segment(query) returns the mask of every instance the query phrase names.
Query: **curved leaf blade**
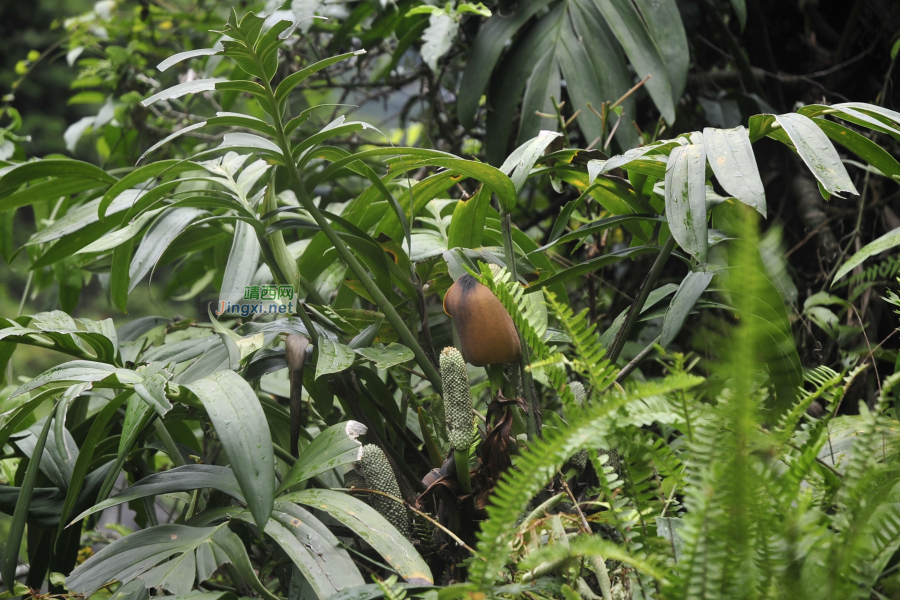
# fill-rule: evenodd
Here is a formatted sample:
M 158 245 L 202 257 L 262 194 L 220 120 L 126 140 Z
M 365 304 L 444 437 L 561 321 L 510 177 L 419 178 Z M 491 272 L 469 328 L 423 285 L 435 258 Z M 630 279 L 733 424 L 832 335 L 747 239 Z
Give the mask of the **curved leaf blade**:
M 263 530 L 273 509 L 276 484 L 274 468 L 274 450 L 266 417 L 254 391 L 244 379 L 232 371 L 226 369 L 184 386 L 202 402 L 225 450 L 232 468 L 256 523 Z
M 800 156 L 822 186 L 828 193 L 840 196 L 841 192 L 848 192 L 859 195 L 848 174 L 837 152 L 823 130 L 817 126 L 810 118 L 799 114 L 784 114 L 775 116 L 777 123 L 781 125 Z
M 660 341 L 660 345 L 664 348 L 673 341 L 682 328 L 683 324 L 699 298 L 709 285 L 715 273 L 709 272 L 691 272 L 684 278 L 674 296 L 667 310 L 663 323 Z
M 409 541 L 405 538 L 380 514 L 362 501 L 347 494 L 331 490 L 319 489 L 309 489 L 283 496 L 281 500 L 288 502 L 294 502 L 322 510 L 352 530 L 370 545 L 377 552 L 403 577 L 410 583 L 433 584 L 433 577 L 428 566 Z
M 741 126 L 733 129 L 724 129 L 705 128 L 703 132 L 703 143 L 708 161 L 717 180 L 728 193 L 759 212 L 765 218 L 767 211 L 765 192 L 757 166 L 747 130 Z
M 832 285 L 842 278 L 856 267 L 869 258 L 900 245 L 900 228 L 892 230 L 870 243 L 864 246 L 841 266 L 835 275 Z
M 682 248 L 693 256 L 702 264 L 706 262 L 708 250 L 708 239 L 705 178 L 706 160 L 705 150 L 701 144 L 675 147 L 669 157 L 665 174 L 665 195 L 666 215 L 671 233 Z

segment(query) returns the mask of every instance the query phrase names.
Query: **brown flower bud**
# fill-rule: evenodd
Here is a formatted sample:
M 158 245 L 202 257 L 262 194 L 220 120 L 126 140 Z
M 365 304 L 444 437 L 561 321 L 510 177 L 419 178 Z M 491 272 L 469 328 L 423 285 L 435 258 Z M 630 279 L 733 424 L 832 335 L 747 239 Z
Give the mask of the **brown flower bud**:
M 444 298 L 444 310 L 452 318 L 459 336 L 462 353 L 467 362 L 475 366 L 483 366 L 491 364 L 515 362 L 521 357 L 521 350 L 519 338 L 513 322 L 509 314 L 491 290 L 466 273 L 458 279 L 450 288 Z

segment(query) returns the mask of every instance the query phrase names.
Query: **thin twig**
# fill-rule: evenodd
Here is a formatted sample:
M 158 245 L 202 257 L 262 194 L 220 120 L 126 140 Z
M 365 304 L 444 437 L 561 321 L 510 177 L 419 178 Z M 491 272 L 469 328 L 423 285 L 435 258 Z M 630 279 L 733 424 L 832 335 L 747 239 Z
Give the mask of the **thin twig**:
M 592 534 L 592 531 L 586 518 L 580 507 L 578 502 L 567 483 L 564 475 L 557 469 L 557 473 L 561 476 L 560 480 L 564 489 L 572 503 L 580 519 L 580 523 L 583 533 Z
M 430 516 L 423 512 L 415 508 L 410 504 L 388 493 L 376 490 L 361 488 L 330 488 L 335 491 L 342 491 L 352 493 L 370 493 L 383 496 L 403 505 L 409 510 L 424 518 L 437 527 L 446 533 L 460 545 L 469 551 L 472 555 L 484 560 L 484 558 L 479 556 L 475 550 L 469 546 L 455 534 Z
M 647 356 L 657 343 L 659 343 L 661 336 L 658 336 L 651 342 L 620 371 L 615 380 L 615 383 L 619 383 L 622 381 L 635 370 L 638 364 Z M 614 384 L 611 384 L 607 387 L 610 387 Z

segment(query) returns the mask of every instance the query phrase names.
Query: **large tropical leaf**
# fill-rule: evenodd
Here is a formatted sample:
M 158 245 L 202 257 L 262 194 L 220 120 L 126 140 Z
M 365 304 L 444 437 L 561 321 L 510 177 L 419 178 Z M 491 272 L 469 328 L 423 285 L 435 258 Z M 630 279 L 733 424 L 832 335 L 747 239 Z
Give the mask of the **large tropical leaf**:
M 265 414 L 253 390 L 245 380 L 232 371 L 225 370 L 184 386 L 202 402 L 225 450 L 232 468 L 256 523 L 260 529 L 264 529 L 273 508 L 276 483 L 274 468 L 274 450 Z

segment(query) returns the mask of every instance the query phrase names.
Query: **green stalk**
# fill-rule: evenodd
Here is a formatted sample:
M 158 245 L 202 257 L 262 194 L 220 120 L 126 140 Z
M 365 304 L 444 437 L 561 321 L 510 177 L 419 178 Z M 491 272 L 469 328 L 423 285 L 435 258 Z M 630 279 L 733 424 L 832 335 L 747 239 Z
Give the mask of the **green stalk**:
M 462 492 L 467 494 L 471 492 L 471 484 L 469 472 L 468 451 L 464 449 L 454 449 L 454 460 L 459 484 Z
M 630 308 L 625 321 L 611 344 L 607 355 L 611 362 L 615 362 L 619 355 L 629 334 L 642 310 L 651 290 L 676 244 L 674 237 L 670 236 L 668 240 L 661 250 L 642 284 L 638 294 Z
M 532 377 L 528 368 L 530 364 L 529 349 L 525 339 L 517 328 L 521 348 L 520 367 L 523 384 L 523 388 L 527 411 L 527 434 L 528 440 L 532 440 L 541 433 L 537 425 L 535 401 L 532 395 Z M 509 212 L 503 212 L 501 223 L 507 267 L 510 272 L 514 282 L 518 282 L 516 267 L 514 247 L 512 237 L 512 231 L 511 216 Z
M 314 303 L 322 305 L 326 303 L 315 287 L 299 273 L 296 261 L 288 249 L 283 237 L 283 232 L 279 230 L 268 236 L 269 253 L 264 251 L 264 257 L 277 280 L 279 272 L 283 282 L 292 286 L 296 289 L 302 288 L 307 294 L 307 298 Z M 271 177 L 266 193 L 261 212 L 267 214 L 277 209 L 277 200 L 274 193 L 274 188 L 272 184 L 275 177 Z M 269 225 L 275 222 L 277 218 L 273 217 L 264 224 Z
M 186 464 L 177 447 L 176 443 L 160 418 L 154 420 L 154 427 L 157 435 L 163 444 L 170 459 L 176 467 L 184 466 Z
M 276 141 L 286 161 L 286 166 L 291 186 L 301 204 L 310 214 L 337 251 L 341 259 L 348 265 L 399 335 L 403 343 L 413 351 L 416 361 L 437 392 L 442 393 L 441 379 L 438 371 L 420 346 L 416 337 L 408 327 L 402 318 L 365 269 L 342 240 L 306 192 L 301 173 L 293 159 L 291 146 L 284 130 L 284 126 L 280 118 L 273 118 L 277 139 Z M 269 80 L 263 76 L 262 80 L 273 115 L 279 115 L 278 104 Z M 254 56 L 260 73 L 265 73 L 265 69 L 254 52 Z

